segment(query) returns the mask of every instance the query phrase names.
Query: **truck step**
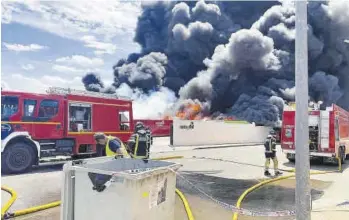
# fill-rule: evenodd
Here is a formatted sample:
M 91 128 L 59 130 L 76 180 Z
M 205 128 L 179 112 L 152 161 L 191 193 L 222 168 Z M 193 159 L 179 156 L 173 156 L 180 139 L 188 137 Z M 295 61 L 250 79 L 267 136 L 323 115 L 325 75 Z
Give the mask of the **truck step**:
M 57 162 L 62 162 L 71 160 L 73 159 L 69 156 L 58 156 L 56 157 L 52 157 L 44 158 L 39 160 L 39 164 L 43 164 Z

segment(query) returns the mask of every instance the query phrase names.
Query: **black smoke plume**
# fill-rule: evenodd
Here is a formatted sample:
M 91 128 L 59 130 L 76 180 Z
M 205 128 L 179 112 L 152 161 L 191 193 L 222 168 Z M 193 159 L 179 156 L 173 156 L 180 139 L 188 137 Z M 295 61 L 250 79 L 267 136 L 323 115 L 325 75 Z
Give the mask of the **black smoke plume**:
M 97 74 L 93 73 L 87 73 L 82 79 L 82 81 L 84 85 L 86 90 L 91 91 L 97 92 L 101 91 L 104 87 L 104 85 L 100 78 Z
M 178 98 L 174 106 L 180 106 L 193 100 L 201 102 L 210 115 L 221 115 L 221 113 L 260 124 L 273 125 L 280 119 L 284 104 L 294 100 L 295 72 L 295 9 L 291 3 L 251 1 L 209 2 L 200 1 L 196 2 L 142 2 L 142 13 L 139 17 L 134 40 L 142 47 L 139 53 L 132 53 L 126 58 L 118 61 L 114 67 L 114 86 L 117 92 L 126 85 L 132 89 L 148 94 L 164 91 L 164 87 L 173 91 Z M 309 96 L 311 101 L 322 101 L 326 107 L 334 103 L 349 109 L 349 1 L 310 1 L 308 5 L 309 82 Z M 85 89 L 105 91 L 102 82 L 94 80 L 84 80 Z

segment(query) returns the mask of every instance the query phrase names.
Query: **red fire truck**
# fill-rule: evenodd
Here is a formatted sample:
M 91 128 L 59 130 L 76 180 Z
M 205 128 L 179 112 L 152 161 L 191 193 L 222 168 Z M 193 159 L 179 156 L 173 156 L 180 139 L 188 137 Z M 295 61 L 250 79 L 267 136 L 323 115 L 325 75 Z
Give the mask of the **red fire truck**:
M 344 163 L 347 155 L 349 154 L 349 112 L 346 111 L 338 106 L 333 104 L 333 105 L 325 110 L 320 110 L 314 109 L 309 111 L 309 148 L 311 157 L 317 157 L 320 159 L 336 162 L 339 157 L 342 163 Z M 281 133 L 281 146 L 289 161 L 294 162 L 295 160 L 295 112 L 294 108 L 289 110 L 284 110 Z
M 99 93 L 58 88 L 50 88 L 47 94 L 38 94 L 18 92 L 2 91 L 1 104 L 1 127 L 2 169 L 4 172 L 15 173 L 24 172 L 40 162 L 71 158 L 90 157 L 95 156 L 99 153 L 92 135 L 97 132 L 103 132 L 107 134 L 119 137 L 122 141 L 126 142 L 132 133 L 133 124 L 132 101 L 110 94 L 103 94 Z
M 154 137 L 159 137 L 170 136 L 170 132 L 173 121 L 171 120 L 165 119 L 167 120 L 160 120 L 142 119 L 136 119 L 135 118 L 134 123 L 141 122 L 151 130 L 153 138 Z

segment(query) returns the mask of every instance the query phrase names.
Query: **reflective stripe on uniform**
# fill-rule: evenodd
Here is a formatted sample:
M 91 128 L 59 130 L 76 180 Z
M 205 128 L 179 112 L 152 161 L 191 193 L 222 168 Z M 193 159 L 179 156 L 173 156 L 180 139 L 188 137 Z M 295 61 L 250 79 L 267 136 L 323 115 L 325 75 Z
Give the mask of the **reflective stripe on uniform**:
M 265 151 L 267 153 L 272 153 L 276 151 L 276 144 L 274 149 L 273 147 L 273 144 L 272 139 L 269 139 L 268 142 L 268 151 L 266 148 Z
M 141 159 L 145 159 L 148 157 L 146 156 L 139 156 L 137 155 L 138 151 L 139 140 L 139 136 L 140 135 L 136 134 L 135 144 L 135 148 L 132 156 L 134 157 L 132 158 Z

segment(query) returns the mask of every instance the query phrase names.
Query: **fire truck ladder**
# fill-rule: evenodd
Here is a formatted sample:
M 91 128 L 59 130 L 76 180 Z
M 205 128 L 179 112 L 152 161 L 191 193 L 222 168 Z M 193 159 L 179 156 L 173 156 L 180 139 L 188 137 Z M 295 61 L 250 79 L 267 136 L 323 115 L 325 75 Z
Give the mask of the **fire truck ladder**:
M 84 96 L 101 98 L 114 99 L 130 101 L 130 100 L 132 100 L 127 97 L 123 96 L 119 96 L 116 94 L 112 94 L 97 92 L 88 91 L 78 90 L 68 88 L 54 87 L 51 87 L 45 91 L 49 94 L 58 95 L 77 95 Z

